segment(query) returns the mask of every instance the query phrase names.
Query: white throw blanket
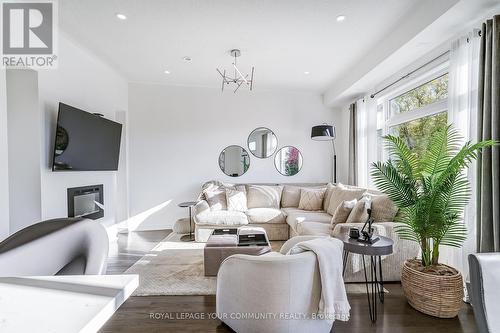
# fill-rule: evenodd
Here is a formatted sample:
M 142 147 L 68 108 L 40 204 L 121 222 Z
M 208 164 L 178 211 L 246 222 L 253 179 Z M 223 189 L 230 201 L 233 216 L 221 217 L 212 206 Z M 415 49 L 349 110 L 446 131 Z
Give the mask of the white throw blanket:
M 316 255 L 318 262 L 321 284 L 321 298 L 320 298 L 318 315 L 333 322 L 335 320 L 348 321 L 350 314 L 350 305 L 348 301 L 342 274 L 343 270 L 343 262 L 342 258 L 343 248 L 343 242 L 335 238 L 329 237 L 324 237 L 301 242 L 292 247 L 287 254 L 295 254 L 307 251 L 313 251 Z

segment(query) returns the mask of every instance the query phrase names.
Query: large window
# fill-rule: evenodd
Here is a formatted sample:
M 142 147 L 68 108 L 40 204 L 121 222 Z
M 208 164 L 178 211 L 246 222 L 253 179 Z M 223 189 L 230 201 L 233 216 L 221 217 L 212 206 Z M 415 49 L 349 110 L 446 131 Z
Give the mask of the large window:
M 402 94 L 390 100 L 390 113 L 393 115 L 418 109 L 430 104 L 440 101 L 448 97 L 448 75 L 447 73 L 443 75 Z
M 448 92 L 448 74 L 445 67 L 431 74 L 429 73 L 411 86 L 382 98 L 378 100 L 377 117 L 377 133 L 380 141 L 383 135 L 389 134 L 401 137 L 418 156 L 422 156 L 428 147 L 429 141 L 432 136 L 438 129 L 447 124 L 448 120 L 448 108 L 447 104 Z M 379 148 L 378 156 L 379 160 L 387 158 L 386 152 Z
M 404 140 L 407 144 L 418 156 L 422 156 L 429 144 L 429 141 L 431 137 L 438 129 L 447 124 L 447 112 L 442 112 L 440 113 L 420 118 L 398 125 L 396 125 L 390 128 L 390 134 L 398 136 Z

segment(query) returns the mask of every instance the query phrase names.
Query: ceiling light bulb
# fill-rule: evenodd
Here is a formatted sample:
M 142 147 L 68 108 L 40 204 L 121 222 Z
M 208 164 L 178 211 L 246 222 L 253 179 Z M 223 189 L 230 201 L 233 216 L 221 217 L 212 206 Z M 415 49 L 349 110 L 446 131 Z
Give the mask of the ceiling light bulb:
M 123 14 L 119 13 L 118 14 L 117 12 L 116 17 L 121 20 L 126 20 L 127 18 L 127 16 Z
M 340 15 L 338 16 L 337 16 L 336 20 L 338 21 L 336 22 L 341 22 L 345 20 L 346 18 L 346 16 L 344 15 Z
M 305 75 L 309 75 L 311 73 L 309 71 L 305 71 L 304 73 Z
M 165 74 L 169 74 L 172 73 L 168 70 L 165 70 L 164 72 Z

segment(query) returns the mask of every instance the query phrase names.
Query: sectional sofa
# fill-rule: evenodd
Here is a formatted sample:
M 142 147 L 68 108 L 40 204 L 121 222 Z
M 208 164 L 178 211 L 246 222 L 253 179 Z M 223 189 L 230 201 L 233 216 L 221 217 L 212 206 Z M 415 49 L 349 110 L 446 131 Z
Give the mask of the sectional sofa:
M 360 200 L 366 195 L 384 198 L 381 192 L 352 186 L 328 184 L 305 184 L 301 183 L 289 184 L 226 184 L 216 181 L 210 181 L 203 185 L 197 204 L 194 208 L 195 236 L 196 241 L 204 243 L 215 228 L 236 227 L 247 225 L 263 227 L 271 241 L 285 241 L 295 236 L 339 236 L 349 232 L 349 228 L 354 227 L 362 228 L 364 219 L 355 221 L 349 216 L 348 223 L 334 223 L 335 207 L 329 207 L 340 203 L 345 203 L 353 198 Z M 383 200 L 376 200 L 372 202 L 372 215 L 375 219 L 374 227 L 375 233 L 389 237 L 394 240 L 394 254 L 383 259 L 384 273 L 384 281 L 399 281 L 402 263 L 407 259 L 418 256 L 418 244 L 400 239 L 394 231 L 395 224 L 393 220 L 398 209 L 386 198 Z M 307 210 L 299 208 L 302 190 L 318 190 L 324 193 L 321 206 L 315 206 L 316 210 Z M 346 281 L 364 281 L 364 271 L 362 267 L 362 261 L 359 256 L 351 255 L 346 272 Z M 245 193 L 246 206 L 235 208 L 230 206 L 231 199 L 225 189 L 239 189 L 233 193 Z

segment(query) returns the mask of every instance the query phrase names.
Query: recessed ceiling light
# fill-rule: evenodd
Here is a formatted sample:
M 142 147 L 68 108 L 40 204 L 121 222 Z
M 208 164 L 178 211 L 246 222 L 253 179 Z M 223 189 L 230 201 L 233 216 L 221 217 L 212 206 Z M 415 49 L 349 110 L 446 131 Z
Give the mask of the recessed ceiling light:
M 164 72 L 165 74 L 169 74 L 172 73 L 168 70 L 165 70 Z
M 308 71 L 304 71 L 305 76 L 306 75 L 309 75 L 311 73 Z
M 345 20 L 346 18 L 346 16 L 344 15 L 340 15 L 336 17 L 337 22 L 341 22 Z
M 119 13 L 118 14 L 117 12 L 116 17 L 121 20 L 126 20 L 127 18 L 127 16 L 123 14 Z
M 192 60 L 191 57 L 187 56 L 184 56 L 182 59 L 187 62 L 190 62 Z

